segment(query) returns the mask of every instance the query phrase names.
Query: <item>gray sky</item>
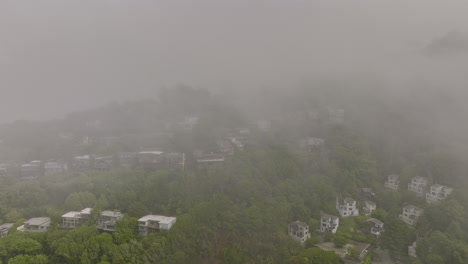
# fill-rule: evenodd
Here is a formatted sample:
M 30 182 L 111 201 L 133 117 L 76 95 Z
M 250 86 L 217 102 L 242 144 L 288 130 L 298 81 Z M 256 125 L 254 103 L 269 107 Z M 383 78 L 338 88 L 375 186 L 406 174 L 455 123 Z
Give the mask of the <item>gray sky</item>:
M 179 83 L 208 88 L 282 86 L 294 85 L 321 76 L 376 76 L 395 89 L 420 78 L 439 76 L 434 80 L 442 86 L 453 83 L 461 85 L 465 76 L 466 57 L 457 53 L 460 48 L 448 56 L 429 57 L 423 54 L 424 48 L 432 43 L 437 47 L 451 41 L 440 41 L 449 32 L 468 32 L 468 3 L 463 0 L 314 0 L 264 0 L 152 0 L 1 0 L 0 8 L 0 122 L 21 118 L 31 119 L 59 117 L 71 111 L 104 104 L 113 100 L 132 100 L 155 95 L 155 89 L 162 86 L 172 86 Z

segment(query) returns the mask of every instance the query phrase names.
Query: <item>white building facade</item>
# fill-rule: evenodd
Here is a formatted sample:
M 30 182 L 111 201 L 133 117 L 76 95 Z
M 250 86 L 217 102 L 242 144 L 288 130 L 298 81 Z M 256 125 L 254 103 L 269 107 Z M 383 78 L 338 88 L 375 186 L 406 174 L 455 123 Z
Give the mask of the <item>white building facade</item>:
M 336 200 L 336 208 L 338 211 L 341 217 L 345 218 L 348 217 L 359 216 L 359 210 L 356 205 L 356 200 L 350 198 L 346 198 L 342 199 L 338 198 Z

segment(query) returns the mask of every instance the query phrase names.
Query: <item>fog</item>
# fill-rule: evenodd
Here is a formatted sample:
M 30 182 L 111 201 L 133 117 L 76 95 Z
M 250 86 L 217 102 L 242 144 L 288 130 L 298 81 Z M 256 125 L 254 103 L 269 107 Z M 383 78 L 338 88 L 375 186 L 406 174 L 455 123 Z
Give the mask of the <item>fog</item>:
M 467 4 L 463 1 L 309 1 L 170 1 L 166 0 L 154 1 L 74 1 L 0 1 L 0 122 L 18 119 L 44 119 L 63 116 L 67 113 L 117 100 L 132 100 L 156 96 L 155 90 L 162 87 L 171 87 L 179 83 L 211 89 L 247 90 L 253 88 L 279 88 L 286 89 L 319 79 L 342 79 L 367 78 L 378 81 L 390 91 L 404 90 L 415 82 L 426 82 L 438 87 L 463 87 L 466 82 L 462 65 L 466 65 L 466 52 L 468 45 L 464 34 L 468 31 Z

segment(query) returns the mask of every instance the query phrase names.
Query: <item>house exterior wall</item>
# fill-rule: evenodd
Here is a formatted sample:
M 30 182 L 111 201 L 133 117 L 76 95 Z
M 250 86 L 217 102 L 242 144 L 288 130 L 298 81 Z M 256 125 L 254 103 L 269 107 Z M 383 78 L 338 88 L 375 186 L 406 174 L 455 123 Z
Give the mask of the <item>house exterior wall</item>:
M 396 175 L 390 175 L 384 185 L 386 189 L 387 188 L 393 190 L 398 191 L 400 182 L 399 179 L 400 178 Z
M 414 177 L 410 183 L 408 185 L 408 190 L 414 192 L 419 196 L 424 196 L 426 189 L 427 181 L 425 178 L 419 177 Z
M 348 198 L 341 201 L 337 198 L 336 204 L 336 208 L 338 211 L 341 217 L 346 218 L 344 217 L 349 217 L 358 216 L 359 214 L 359 209 L 356 208 L 356 201 Z

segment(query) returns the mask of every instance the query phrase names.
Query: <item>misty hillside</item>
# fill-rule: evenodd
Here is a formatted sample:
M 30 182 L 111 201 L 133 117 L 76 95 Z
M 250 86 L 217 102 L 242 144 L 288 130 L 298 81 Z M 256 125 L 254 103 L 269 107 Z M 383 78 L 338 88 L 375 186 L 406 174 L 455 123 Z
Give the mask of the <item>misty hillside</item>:
M 23 0 L 0 2 L 0 264 L 396 264 L 468 264 L 468 256 L 468 38 L 468 1 L 455 0 L 308 1 L 294 0 L 160 0 L 156 1 L 112 0 Z
M 3 125 L 0 130 L 1 175 L 0 218 L 10 231 L 0 241 L 0 258 L 7 263 L 340 263 L 387 263 L 385 259 L 411 263 L 465 263 L 468 237 L 466 182 L 467 169 L 465 161 L 443 136 L 444 131 L 429 121 L 439 113 L 438 105 L 449 99 L 428 95 L 417 107 L 398 97 L 392 99 L 364 88 L 345 91 L 341 83 L 328 82 L 288 91 L 252 91 L 250 97 L 230 94 L 235 100 L 226 100 L 227 95 L 184 86 L 162 90 L 157 99 L 118 103 L 67 115 L 62 119 L 41 122 L 19 121 Z M 143 232 L 142 222 L 145 217 L 165 217 L 174 221 L 167 231 Z M 323 233 L 320 229 L 326 216 L 340 218 L 338 229 Z M 340 201 L 355 202 L 357 216 L 349 217 L 338 210 Z M 48 220 L 45 231 L 31 231 L 29 225 L 42 219 Z M 310 229 L 300 236 L 289 233 L 296 222 Z M 429 194 L 438 186 L 448 189 L 446 196 L 438 196 L 434 202 Z M 76 222 L 68 222 L 68 215 L 82 215 L 85 207 L 90 216 Z M 408 207 L 425 213 L 407 218 L 403 217 Z M 102 220 L 103 214 L 116 215 L 110 227 Z M 370 231 L 369 223 L 383 223 L 382 231 Z M 418 244 L 414 255 L 407 250 L 416 240 Z M 410 188 L 419 179 L 424 180 L 424 187 Z M 397 174 L 397 185 L 389 181 Z

